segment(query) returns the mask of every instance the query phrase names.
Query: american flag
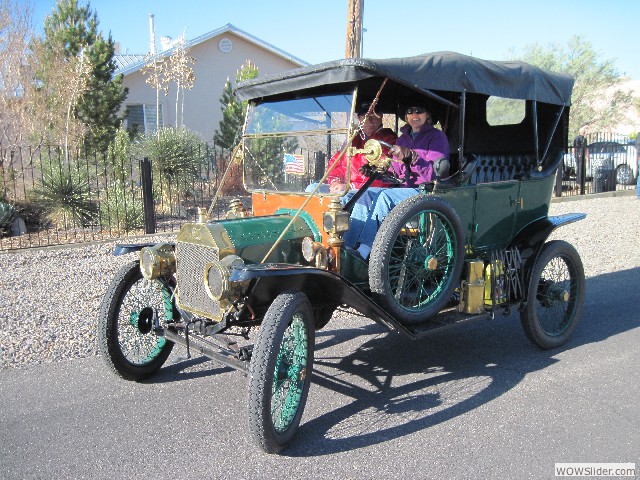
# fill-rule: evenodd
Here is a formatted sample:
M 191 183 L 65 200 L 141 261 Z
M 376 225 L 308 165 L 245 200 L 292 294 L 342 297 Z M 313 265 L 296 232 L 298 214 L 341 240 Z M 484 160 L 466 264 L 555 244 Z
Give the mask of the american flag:
M 304 163 L 304 159 L 303 155 L 285 153 L 284 157 L 285 169 L 285 173 L 289 174 L 300 175 L 305 175 Z

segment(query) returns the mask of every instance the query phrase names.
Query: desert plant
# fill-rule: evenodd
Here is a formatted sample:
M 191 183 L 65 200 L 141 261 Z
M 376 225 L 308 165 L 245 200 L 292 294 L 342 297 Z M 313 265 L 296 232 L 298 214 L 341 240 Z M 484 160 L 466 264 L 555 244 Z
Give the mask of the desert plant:
M 0 237 L 6 236 L 10 234 L 12 226 L 17 214 L 15 206 L 11 204 L 4 201 L 0 200 Z
M 128 168 L 130 165 L 130 160 L 132 153 L 132 143 L 128 133 L 122 126 L 117 132 L 114 139 L 107 148 L 106 163 L 111 173 L 111 176 L 121 183 L 125 181 L 128 175 Z
M 144 216 L 143 203 L 141 197 L 141 193 L 136 189 L 127 189 L 121 182 L 115 182 L 106 190 L 106 194 L 100 204 L 100 222 L 103 227 L 108 227 L 113 228 L 120 232 L 127 233 L 144 227 Z
M 147 134 L 141 142 L 139 156 L 148 157 L 151 162 L 154 176 L 154 196 L 161 199 L 165 212 L 168 208 L 173 211 L 174 207 L 178 207 L 177 212 L 182 211 L 177 203 L 180 196 L 190 196 L 194 184 L 200 177 L 201 170 L 207 154 L 207 146 L 196 132 L 185 128 L 176 128 L 166 127 L 161 129 L 155 134 Z
M 32 194 L 34 201 L 44 208 L 49 221 L 59 228 L 68 229 L 75 225 L 86 226 L 94 221 L 97 213 L 97 205 L 92 199 L 88 181 L 81 171 L 69 165 L 65 165 L 60 162 L 54 162 L 43 165 L 43 170 L 39 188 L 34 189 Z

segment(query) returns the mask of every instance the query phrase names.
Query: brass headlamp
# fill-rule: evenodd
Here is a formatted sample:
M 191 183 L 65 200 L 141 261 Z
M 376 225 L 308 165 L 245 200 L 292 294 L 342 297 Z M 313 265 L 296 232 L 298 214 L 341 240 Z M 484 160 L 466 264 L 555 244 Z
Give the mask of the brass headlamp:
M 160 243 L 150 247 L 145 247 L 141 249 L 139 257 L 141 271 L 145 279 L 150 280 L 156 279 L 165 276 L 173 275 L 176 270 L 176 260 L 173 247 L 167 243 Z
M 230 298 L 235 294 L 235 287 L 240 285 L 230 281 L 231 271 L 232 267 L 244 265 L 244 260 L 236 255 L 229 255 L 218 261 L 217 260 L 207 263 L 204 268 L 204 283 L 207 294 L 214 300 L 221 302 Z

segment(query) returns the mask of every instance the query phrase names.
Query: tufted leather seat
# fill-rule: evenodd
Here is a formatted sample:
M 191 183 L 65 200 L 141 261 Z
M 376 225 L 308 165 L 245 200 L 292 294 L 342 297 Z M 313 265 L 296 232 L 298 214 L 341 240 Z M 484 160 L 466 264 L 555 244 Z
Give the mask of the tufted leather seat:
M 476 164 L 471 176 L 471 183 L 485 183 L 502 181 L 516 179 L 523 175 L 534 171 L 536 165 L 535 156 L 528 154 L 506 154 L 496 155 L 479 154 L 475 156 L 476 160 Z

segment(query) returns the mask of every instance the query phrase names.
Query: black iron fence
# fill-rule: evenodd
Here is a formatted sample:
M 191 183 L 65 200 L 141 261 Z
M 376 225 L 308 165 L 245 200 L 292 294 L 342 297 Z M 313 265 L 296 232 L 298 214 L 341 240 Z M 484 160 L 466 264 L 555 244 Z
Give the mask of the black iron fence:
M 562 166 L 558 171 L 558 179 L 555 192 L 555 196 L 580 195 L 630 189 L 635 189 L 638 172 L 637 144 L 635 140 L 623 135 L 607 133 L 597 133 L 576 137 L 565 153 Z
M 208 208 L 221 183 L 223 175 L 229 163 L 230 151 L 207 145 L 175 162 L 151 161 L 133 156 L 114 159 L 104 154 L 81 152 L 67 153 L 59 147 L 23 148 L 0 151 L 0 250 L 6 250 L 120 238 L 136 235 L 177 231 L 183 222 L 195 220 L 198 207 Z M 555 196 L 586 194 L 617 190 L 635 189 L 638 167 L 635 142 L 623 136 L 600 134 L 578 139 L 569 146 L 558 174 Z M 242 186 L 241 166 L 232 165 L 213 214 L 216 219 L 224 215 L 232 198 L 244 197 L 245 205 L 250 208 L 248 194 Z
M 189 158 L 164 164 L 134 157 L 114 159 L 107 155 L 78 151 L 67 155 L 61 147 L 22 148 L 0 151 L 0 250 L 5 250 L 112 239 L 151 233 L 174 232 L 183 222 L 195 219 L 198 207 L 208 208 L 229 163 L 229 151 L 208 145 L 190 153 Z M 225 189 L 212 215 L 219 218 L 226 210 L 230 198 L 246 195 L 242 187 L 240 167 L 233 165 L 225 182 Z

